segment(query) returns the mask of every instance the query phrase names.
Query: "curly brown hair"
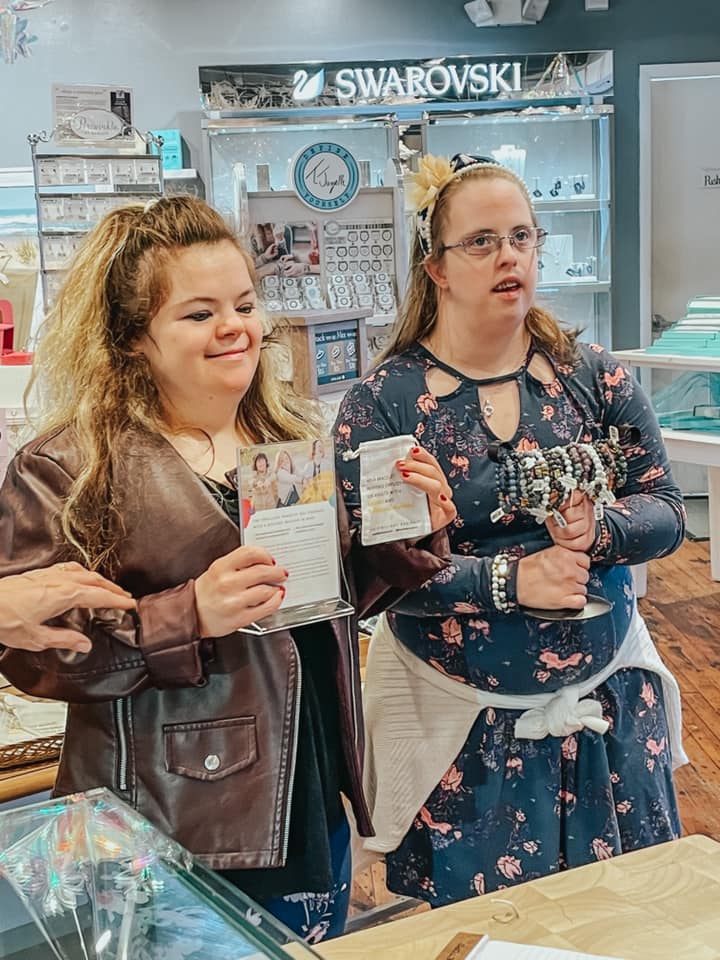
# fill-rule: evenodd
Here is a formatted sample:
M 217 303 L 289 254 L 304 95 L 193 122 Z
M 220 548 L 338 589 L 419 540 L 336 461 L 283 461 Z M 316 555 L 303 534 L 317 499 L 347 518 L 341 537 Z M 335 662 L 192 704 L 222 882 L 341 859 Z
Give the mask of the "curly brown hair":
M 169 294 L 167 268 L 178 251 L 199 244 L 233 243 L 242 254 L 255 285 L 254 261 L 220 214 L 200 199 L 173 195 L 144 206 L 133 204 L 108 213 L 90 233 L 71 266 L 57 301 L 46 320 L 45 330 L 36 353 L 30 391 L 38 390 L 39 405 L 43 430 L 72 426 L 79 446 L 81 468 L 64 503 L 60 520 L 63 534 L 76 553 L 88 566 L 112 571 L 124 525 L 115 505 L 111 454 L 119 436 L 132 427 L 165 434 L 177 431 L 165 419 L 161 398 L 145 357 L 134 347 Z M 323 431 L 314 405 L 296 396 L 288 384 L 278 389 L 276 340 L 265 319 L 266 333 L 258 367 L 250 386 L 237 409 L 237 424 L 242 433 L 256 442 L 308 439 Z M 181 429 L 192 430 L 196 425 L 188 424 Z

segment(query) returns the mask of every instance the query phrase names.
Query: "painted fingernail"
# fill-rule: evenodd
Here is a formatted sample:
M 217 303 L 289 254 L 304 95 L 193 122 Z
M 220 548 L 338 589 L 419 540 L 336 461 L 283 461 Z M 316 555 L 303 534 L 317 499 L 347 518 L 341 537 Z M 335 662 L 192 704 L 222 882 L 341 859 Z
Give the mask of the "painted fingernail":
M 403 478 L 407 478 L 411 475 L 407 472 L 402 471 L 402 476 Z
M 276 560 L 273 558 L 271 558 L 272 565 L 276 565 Z
M 289 577 L 289 571 L 285 569 L 284 568 L 283 572 L 286 577 Z
M 284 586 L 280 586 L 279 588 L 281 592 L 282 598 L 284 598 L 286 594 L 286 589 Z
M 446 495 L 442 494 L 440 494 L 439 498 L 442 502 L 446 502 L 448 501 L 448 497 Z
M 411 453 L 414 454 L 416 454 L 420 452 L 420 448 L 416 446 L 411 449 Z

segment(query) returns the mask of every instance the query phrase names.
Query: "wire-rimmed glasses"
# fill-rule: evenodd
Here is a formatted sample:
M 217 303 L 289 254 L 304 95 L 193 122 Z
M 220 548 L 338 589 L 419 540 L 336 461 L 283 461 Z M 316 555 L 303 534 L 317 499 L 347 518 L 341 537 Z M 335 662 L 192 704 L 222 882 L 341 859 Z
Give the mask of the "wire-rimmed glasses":
M 496 252 L 501 248 L 502 242 L 506 240 L 519 251 L 528 251 L 542 246 L 549 232 L 536 226 L 528 227 L 524 226 L 517 228 L 507 235 L 502 236 L 490 231 L 484 231 L 452 244 L 442 244 L 439 253 L 456 248 L 461 248 L 471 256 L 484 257 Z

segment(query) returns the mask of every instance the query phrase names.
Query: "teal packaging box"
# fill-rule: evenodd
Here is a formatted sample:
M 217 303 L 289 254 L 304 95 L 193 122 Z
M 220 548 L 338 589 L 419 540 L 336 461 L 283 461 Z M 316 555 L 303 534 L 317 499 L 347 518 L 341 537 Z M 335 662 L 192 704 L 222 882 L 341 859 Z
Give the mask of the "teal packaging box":
M 163 141 L 161 152 L 163 169 L 168 170 L 182 169 L 185 165 L 183 155 L 183 141 L 179 129 L 161 129 L 150 131 L 155 137 L 162 137 Z M 156 155 L 159 149 L 153 144 L 151 144 L 151 152 Z

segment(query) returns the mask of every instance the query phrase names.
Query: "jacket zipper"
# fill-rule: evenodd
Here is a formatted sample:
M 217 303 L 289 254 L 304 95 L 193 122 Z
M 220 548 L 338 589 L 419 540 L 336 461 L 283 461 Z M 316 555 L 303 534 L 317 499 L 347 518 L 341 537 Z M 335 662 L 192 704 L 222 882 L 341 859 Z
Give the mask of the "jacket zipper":
M 291 759 L 286 810 L 282 838 L 282 857 L 283 865 L 287 860 L 292 804 L 292 799 L 296 769 L 297 751 L 299 737 L 300 715 L 300 702 L 302 690 L 302 666 L 298 649 L 293 639 L 290 640 L 295 655 L 297 667 L 297 679 L 293 709 L 294 717 L 294 726 L 293 739 L 291 747 Z
M 129 722 L 129 706 L 127 698 L 121 698 L 113 701 L 113 707 L 116 729 L 118 746 L 117 777 L 118 789 L 125 794 L 128 790 L 128 780 L 127 776 L 128 764 L 128 737 L 127 733 Z

